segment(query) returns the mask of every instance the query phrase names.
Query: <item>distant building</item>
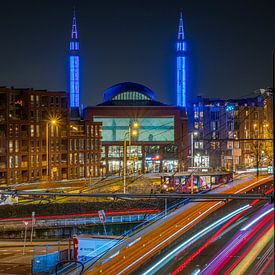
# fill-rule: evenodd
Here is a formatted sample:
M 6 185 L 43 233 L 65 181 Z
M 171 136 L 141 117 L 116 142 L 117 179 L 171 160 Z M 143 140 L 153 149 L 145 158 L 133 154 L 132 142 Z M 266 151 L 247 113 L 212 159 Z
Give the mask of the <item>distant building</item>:
M 193 103 L 188 113 L 190 144 L 189 156 L 190 156 L 189 166 L 202 169 L 207 168 L 233 170 L 245 168 L 266 167 L 272 164 L 272 98 L 266 95 L 262 95 L 252 98 L 223 100 L 198 97 Z
M 71 120 L 70 114 L 68 94 L 65 92 L 50 92 L 45 90 L 19 89 L 0 87 L 0 184 L 11 184 L 32 181 L 69 179 L 96 176 L 100 175 L 101 130 L 101 123 L 93 123 L 89 121 L 81 120 Z
M 127 172 L 140 172 L 144 173 L 153 172 L 164 172 L 181 171 L 187 169 L 187 119 L 185 109 L 181 107 L 171 106 L 166 105 L 155 100 L 155 96 L 152 90 L 140 84 L 128 82 L 115 85 L 108 89 L 103 94 L 103 102 L 95 106 L 87 107 L 84 111 L 84 121 L 102 122 L 102 164 L 105 169 L 107 174 L 122 174 L 123 170 L 124 139 L 127 140 Z M 139 125 L 137 137 L 131 137 L 131 144 L 129 147 L 129 126 L 136 120 Z

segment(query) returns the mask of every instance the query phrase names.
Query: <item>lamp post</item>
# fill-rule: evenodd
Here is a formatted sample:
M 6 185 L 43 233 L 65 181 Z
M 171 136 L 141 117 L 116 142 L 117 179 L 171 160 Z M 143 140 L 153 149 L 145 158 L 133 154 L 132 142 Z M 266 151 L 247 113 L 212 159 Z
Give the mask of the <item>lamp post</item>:
M 192 132 L 191 133 L 191 163 L 193 169 L 194 166 L 194 136 L 196 137 L 198 136 L 198 132 L 196 131 Z
M 275 148 L 274 144 L 275 140 L 275 122 L 274 118 L 275 114 L 275 101 L 274 97 L 275 91 L 275 51 L 273 50 L 273 66 L 272 75 L 273 73 L 272 80 L 272 102 L 273 124 L 273 156 L 273 177 L 275 174 Z
M 57 120 L 53 119 L 47 122 L 46 123 L 46 162 L 47 164 L 46 169 L 47 178 L 49 181 L 49 128 L 48 130 L 50 123 L 52 126 L 57 124 Z
M 131 136 L 136 136 L 138 135 L 138 131 L 136 130 L 139 126 L 138 121 L 137 123 L 136 121 L 131 124 L 129 124 L 129 127 L 127 132 L 125 132 L 124 136 L 123 157 L 123 192 L 125 195 L 126 191 L 126 183 L 127 165 L 127 136 L 128 134 L 128 138 L 129 146 L 131 146 Z

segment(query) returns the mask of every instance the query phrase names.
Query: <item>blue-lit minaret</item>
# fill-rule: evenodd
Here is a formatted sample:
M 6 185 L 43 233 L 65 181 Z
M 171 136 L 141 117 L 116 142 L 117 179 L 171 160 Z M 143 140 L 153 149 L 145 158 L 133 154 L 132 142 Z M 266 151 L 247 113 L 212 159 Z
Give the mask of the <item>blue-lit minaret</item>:
M 178 33 L 177 46 L 177 106 L 186 107 L 186 50 L 184 36 L 183 22 L 182 13 L 180 13 L 180 17 Z
M 70 103 L 70 107 L 79 107 L 79 55 L 79 43 L 77 30 L 76 21 L 76 16 L 75 11 L 74 9 L 73 15 L 73 19 L 70 43 L 69 58 L 70 75 L 69 79 Z

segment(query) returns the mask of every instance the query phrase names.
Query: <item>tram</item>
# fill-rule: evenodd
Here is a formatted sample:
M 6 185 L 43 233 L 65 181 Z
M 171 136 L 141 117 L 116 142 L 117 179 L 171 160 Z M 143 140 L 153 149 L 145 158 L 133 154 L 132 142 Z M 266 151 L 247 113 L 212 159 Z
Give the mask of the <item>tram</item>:
M 197 193 L 206 190 L 210 190 L 214 187 L 221 184 L 225 184 L 233 181 L 233 172 L 197 172 L 191 173 L 186 172 L 184 173 L 176 173 L 174 174 L 161 176 L 161 192 L 165 192 L 188 193 Z

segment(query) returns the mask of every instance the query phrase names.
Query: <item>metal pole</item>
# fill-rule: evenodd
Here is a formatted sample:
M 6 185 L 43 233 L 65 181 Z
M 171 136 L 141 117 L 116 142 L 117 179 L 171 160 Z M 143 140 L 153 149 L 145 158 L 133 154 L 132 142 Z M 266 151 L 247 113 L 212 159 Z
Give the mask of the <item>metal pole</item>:
M 27 232 L 27 225 L 28 224 L 24 223 L 25 229 L 24 242 L 23 251 L 23 255 L 25 255 L 25 248 L 26 244 Z
M 272 111 L 273 115 L 273 175 L 275 174 L 275 170 L 274 172 L 275 166 L 275 148 L 274 144 L 275 140 L 275 125 L 274 121 L 275 111 L 275 101 L 274 97 L 275 91 L 275 51 L 273 51 L 273 79 L 272 96 L 272 104 L 273 108 L 272 106 L 273 113 Z
M 257 143 L 256 147 L 257 145 L 256 152 L 256 165 L 257 179 L 259 176 L 259 148 L 258 141 L 257 139 Z
M 191 176 L 191 194 L 195 193 L 194 192 L 194 178 L 192 174 Z
M 47 180 L 49 180 L 49 142 L 48 137 L 49 139 L 48 126 L 48 121 L 46 124 L 46 166 L 47 164 L 46 169 Z
M 33 236 L 34 225 L 35 219 L 34 221 L 35 217 L 35 212 L 32 212 L 32 216 L 31 227 L 31 234 L 30 241 L 32 244 Z
M 193 138 L 193 132 L 191 132 L 191 163 L 192 169 L 194 166 L 194 153 Z
M 106 223 L 102 222 L 103 224 L 105 234 L 107 237 L 107 234 L 105 224 Z
M 124 155 L 123 160 L 123 179 L 124 195 L 126 192 L 126 172 L 127 158 L 127 154 L 126 149 L 127 151 L 126 138 L 126 134 L 124 137 L 124 145 L 123 149 L 124 147 L 123 151 Z
M 165 218 L 167 215 L 167 198 L 165 198 Z

